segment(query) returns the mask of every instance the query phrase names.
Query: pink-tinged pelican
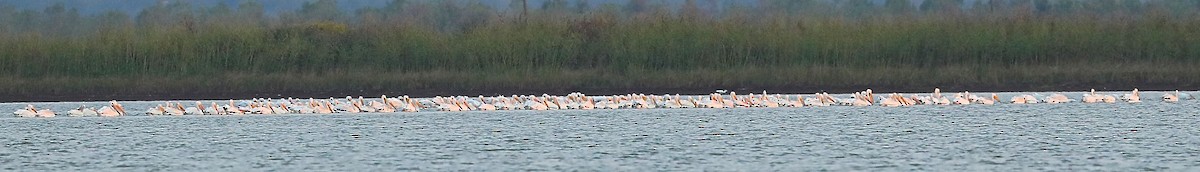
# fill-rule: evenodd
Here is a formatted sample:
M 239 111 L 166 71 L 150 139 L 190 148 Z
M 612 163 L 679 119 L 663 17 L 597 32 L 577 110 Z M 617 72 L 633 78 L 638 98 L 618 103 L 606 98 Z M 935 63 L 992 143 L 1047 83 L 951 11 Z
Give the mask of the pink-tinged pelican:
M 383 96 L 383 100 L 385 104 L 386 104 L 395 111 L 402 111 L 404 102 L 400 99 L 396 98 L 386 98 L 386 95 Z
M 1106 103 L 1114 103 L 1118 100 L 1117 99 L 1115 96 L 1109 95 L 1103 95 L 1102 100 Z
M 995 104 L 999 100 L 998 96 L 994 93 L 990 96 L 992 97 L 983 98 L 985 97 L 979 97 L 972 95 L 970 95 L 974 97 L 969 98 L 974 101 L 974 103 L 986 105 L 991 105 Z
M 725 108 L 727 107 L 724 99 L 721 95 L 717 93 L 714 93 L 710 95 L 710 101 L 708 101 L 707 106 L 707 107 L 712 108 Z
M 1063 94 L 1055 93 L 1045 98 L 1045 102 L 1048 103 L 1052 104 L 1065 103 L 1069 103 L 1074 101 L 1076 100 L 1070 99 L 1064 95 Z
M 321 100 L 323 101 L 318 102 L 314 108 L 314 113 L 319 114 L 332 114 L 334 111 L 331 104 L 326 100 Z
M 892 93 L 884 98 L 881 102 L 880 105 L 886 107 L 896 107 L 905 106 L 905 104 L 901 102 L 901 98 L 896 98 L 900 96 L 896 93 Z
M 383 113 L 392 113 L 396 112 L 395 102 L 394 102 L 386 97 L 386 95 L 382 95 L 380 100 L 384 103 L 380 103 L 373 101 L 371 103 L 372 108 L 376 109 L 376 111 Z
M 793 107 L 803 107 L 805 104 L 805 98 L 801 95 L 798 94 L 794 96 L 796 97 L 795 101 L 790 102 L 790 106 Z
M 266 99 L 260 99 L 263 101 L 253 104 L 253 111 L 257 112 L 259 114 L 282 114 L 286 113 L 286 111 L 279 108 L 276 104 L 277 103 L 272 100 Z M 280 103 L 278 104 L 282 104 L 284 103 Z
M 125 114 L 124 108 L 118 103 L 114 100 L 109 102 L 111 104 L 108 106 L 102 107 L 101 109 L 97 111 L 99 116 L 104 117 L 113 117 L 124 116 Z
M 852 94 L 852 98 L 849 103 L 853 106 L 870 106 L 874 104 L 874 99 L 873 94 L 871 89 L 867 89 L 866 91 L 858 92 Z
M 532 110 L 543 111 L 548 110 L 549 108 L 545 101 L 541 101 L 536 97 L 530 97 L 530 99 L 525 102 L 529 102 L 527 106 L 528 106 L 528 108 Z
M 581 99 L 583 102 L 580 107 L 580 109 L 585 110 L 591 110 L 596 108 L 597 107 L 596 103 L 592 97 L 590 97 L 581 94 Z
M 39 110 L 35 111 L 36 118 L 37 117 L 44 118 L 48 118 L 55 117 L 56 115 L 56 113 L 49 109 L 41 109 L 43 110 Z
M 1038 101 L 1034 96 L 1030 95 L 1018 95 L 1011 98 L 1011 103 L 1016 104 L 1034 104 L 1038 102 Z
M 102 117 L 114 117 L 121 116 L 121 113 L 116 110 L 110 106 L 103 106 L 105 107 L 101 107 L 98 111 L 98 115 Z
M 480 102 L 481 103 L 478 108 L 481 111 L 494 111 L 498 109 L 494 104 L 493 106 L 494 101 L 490 102 L 481 95 L 477 98 Z
M 404 100 L 405 100 L 408 102 L 406 106 L 403 111 L 406 112 L 418 112 L 420 111 L 422 107 L 420 103 L 417 101 L 408 97 L 409 96 L 404 96 Z
M 171 102 L 167 102 L 165 107 L 161 106 L 159 107 L 163 107 L 163 111 L 167 113 L 166 114 L 177 116 L 185 115 L 185 113 L 181 106 L 175 105 L 177 104 L 172 104 Z

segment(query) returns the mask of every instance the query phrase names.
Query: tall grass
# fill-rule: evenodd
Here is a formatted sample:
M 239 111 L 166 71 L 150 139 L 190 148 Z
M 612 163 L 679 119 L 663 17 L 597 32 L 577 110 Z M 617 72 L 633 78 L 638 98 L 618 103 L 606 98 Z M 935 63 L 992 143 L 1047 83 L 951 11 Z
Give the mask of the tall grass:
M 0 30 L 0 95 L 19 97 L 40 94 L 120 94 L 329 93 L 429 91 L 447 93 L 458 91 L 485 94 L 506 94 L 545 91 L 642 91 L 705 90 L 719 88 L 766 88 L 796 91 L 866 87 L 920 90 L 933 86 L 990 89 L 1027 89 L 1048 90 L 1089 87 L 1200 87 L 1200 29 L 1200 16 L 1193 13 L 1160 13 L 1098 14 L 1090 12 L 1039 14 L 1015 8 L 1003 11 L 943 11 L 916 13 L 829 15 L 759 13 L 711 15 L 667 11 L 627 13 L 599 9 L 581 13 L 536 12 L 524 17 L 487 15 L 453 18 L 454 28 L 425 21 L 420 12 L 408 12 L 378 19 L 365 12 L 343 20 L 292 20 L 285 16 L 248 22 L 243 20 L 191 22 L 187 17 L 150 28 L 131 21 L 70 36 Z M 471 16 L 469 11 L 458 16 Z

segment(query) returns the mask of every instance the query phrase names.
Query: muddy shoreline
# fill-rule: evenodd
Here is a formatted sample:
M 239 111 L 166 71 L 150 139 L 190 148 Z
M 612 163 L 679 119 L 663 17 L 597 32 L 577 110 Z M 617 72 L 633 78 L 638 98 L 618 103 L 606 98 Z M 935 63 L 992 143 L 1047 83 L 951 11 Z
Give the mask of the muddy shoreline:
M 590 95 L 607 95 L 636 93 L 660 95 L 665 94 L 675 94 L 690 95 L 707 94 L 719 89 L 745 93 L 760 93 L 764 90 L 772 94 L 806 94 L 819 92 L 840 93 L 849 93 L 869 88 L 878 93 L 924 93 L 931 92 L 933 87 L 940 87 L 945 91 L 952 92 L 965 90 L 977 92 L 1044 92 L 1067 91 L 1085 91 L 1089 89 L 1095 89 L 1099 91 L 1124 91 L 1138 88 L 1145 91 L 1158 90 L 1196 90 L 1198 85 L 1153 84 L 1144 83 L 1140 84 L 1094 84 L 983 86 L 975 85 L 940 86 L 865 86 L 819 87 L 800 86 L 784 87 L 756 87 L 752 86 L 734 87 L 672 88 L 658 88 L 654 87 L 601 89 L 560 88 L 550 89 L 429 89 L 407 90 L 356 90 L 352 89 L 340 90 L 265 92 L 174 92 L 168 93 L 149 91 L 137 94 L 122 94 L 98 92 L 45 94 L 0 93 L 0 103 L 23 102 L 56 102 L 101 101 L 115 100 L 124 101 L 187 100 L 216 100 L 262 98 L 320 98 L 354 96 L 375 97 L 382 95 L 394 96 L 405 95 L 412 97 L 454 96 L 537 95 L 545 94 L 564 95 L 573 92 L 580 92 Z

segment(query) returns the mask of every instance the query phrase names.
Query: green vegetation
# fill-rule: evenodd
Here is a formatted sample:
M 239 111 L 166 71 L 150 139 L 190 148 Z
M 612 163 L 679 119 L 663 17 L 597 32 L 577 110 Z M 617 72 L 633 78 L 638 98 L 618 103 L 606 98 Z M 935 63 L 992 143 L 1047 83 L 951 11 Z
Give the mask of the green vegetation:
M 422 94 L 418 92 L 500 94 L 582 91 L 669 91 L 688 92 L 726 88 L 768 89 L 801 92 L 871 87 L 881 91 L 924 91 L 933 87 L 1002 90 L 1026 89 L 1045 90 L 1098 88 L 1121 89 L 1131 88 L 1190 89 L 1200 84 L 1200 1 L 1188 0 L 1129 3 L 1125 1 L 1066 1 L 1018 0 L 1008 4 L 988 1 L 965 8 L 955 0 L 932 0 L 919 6 L 891 3 L 881 6 L 853 0 L 831 5 L 822 1 L 764 0 L 769 6 L 729 6 L 720 8 L 689 1 L 677 9 L 652 1 L 634 0 L 625 5 L 608 4 L 596 7 L 550 3 L 542 7 L 531 7 L 525 16 L 518 10 L 494 10 L 475 1 L 397 1 L 386 7 L 340 12 L 330 0 L 320 0 L 297 11 L 272 16 L 264 15 L 262 5 L 249 1 L 235 7 L 196 8 L 183 3 L 155 6 L 135 16 L 116 12 L 84 16 L 58 6 L 39 11 L 24 11 L 0 7 L 0 95 L 13 100 L 38 100 L 37 95 L 208 94 L 253 93 L 289 95 L 299 93 L 339 95 L 393 93 Z

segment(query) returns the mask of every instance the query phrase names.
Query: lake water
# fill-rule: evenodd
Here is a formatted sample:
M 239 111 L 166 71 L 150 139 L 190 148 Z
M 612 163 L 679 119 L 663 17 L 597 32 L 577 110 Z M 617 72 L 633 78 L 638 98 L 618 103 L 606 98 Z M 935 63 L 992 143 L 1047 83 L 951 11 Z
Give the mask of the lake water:
M 413 170 L 428 171 L 561 171 L 572 170 L 595 171 L 736 170 L 927 171 L 1199 171 L 1200 164 L 1200 105 L 1193 100 L 1179 103 L 1164 103 L 1145 95 L 1150 101 L 1137 104 L 1061 104 L 888 107 L 839 107 L 748 109 L 691 109 L 474 112 L 445 113 L 437 112 L 376 114 L 232 116 L 131 116 L 115 118 L 0 118 L 1 131 L 0 170 L 15 171 L 383 171 Z M 68 108 L 79 104 L 42 102 L 40 106 Z M 17 109 L 24 104 L 0 104 L 0 109 Z M 145 107 L 130 107 L 130 111 L 140 111 Z

